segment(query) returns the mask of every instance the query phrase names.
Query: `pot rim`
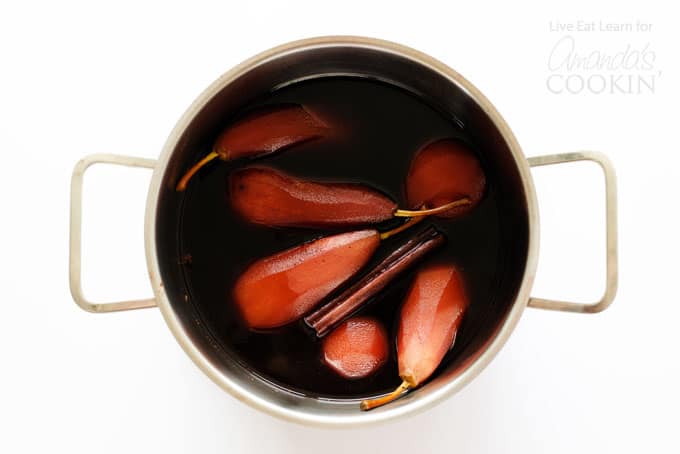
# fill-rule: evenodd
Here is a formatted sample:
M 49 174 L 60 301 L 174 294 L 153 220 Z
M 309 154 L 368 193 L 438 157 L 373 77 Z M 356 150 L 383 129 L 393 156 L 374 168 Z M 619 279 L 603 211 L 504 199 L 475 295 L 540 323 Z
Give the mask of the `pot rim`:
M 489 100 L 474 86 L 454 70 L 430 56 L 414 49 L 392 42 L 373 38 L 354 36 L 324 36 L 293 41 L 273 48 L 258 54 L 226 72 L 201 93 L 181 117 L 168 137 L 154 169 L 147 197 L 145 217 L 145 243 L 147 266 L 156 301 L 167 324 L 179 344 L 196 365 L 220 387 L 239 400 L 261 411 L 288 421 L 323 427 L 345 427 L 378 423 L 421 412 L 459 391 L 485 368 L 500 350 L 514 329 L 528 301 L 536 272 L 538 254 L 539 228 L 537 204 L 535 192 L 528 162 L 510 128 Z M 483 352 L 460 374 L 434 392 L 428 393 L 404 405 L 384 408 L 381 412 L 362 413 L 355 416 L 339 415 L 320 416 L 275 404 L 245 389 L 215 368 L 208 359 L 192 342 L 176 315 L 167 296 L 161 277 L 157 255 L 155 231 L 158 197 L 160 193 L 162 180 L 170 158 L 182 134 L 195 116 L 221 89 L 246 72 L 268 60 L 304 49 L 342 46 L 366 48 L 405 57 L 438 73 L 462 89 L 478 104 L 497 127 L 510 150 L 520 175 L 526 202 L 528 221 L 528 236 L 527 257 L 524 274 L 514 302 L 506 318 Z

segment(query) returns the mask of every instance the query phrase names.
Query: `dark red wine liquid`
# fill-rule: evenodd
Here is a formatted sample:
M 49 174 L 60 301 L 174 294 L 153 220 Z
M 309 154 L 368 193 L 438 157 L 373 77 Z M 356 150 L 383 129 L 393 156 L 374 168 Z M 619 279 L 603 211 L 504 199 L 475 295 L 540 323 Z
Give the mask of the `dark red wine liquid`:
M 403 207 L 405 203 L 403 187 L 411 159 L 422 145 L 439 138 L 456 137 L 469 143 L 473 151 L 476 145 L 454 118 L 447 118 L 415 95 L 386 83 L 356 78 L 330 77 L 296 83 L 277 90 L 248 107 L 253 109 L 270 104 L 297 103 L 307 106 L 336 128 L 332 138 L 314 141 L 253 161 L 215 162 L 195 176 L 186 192 L 181 216 L 179 257 L 183 257 L 186 287 L 202 322 L 223 350 L 267 381 L 294 392 L 332 398 L 355 398 L 377 395 L 395 388 L 400 383 L 394 346 L 399 310 L 413 276 L 413 270 L 394 283 L 362 311 L 362 315 L 374 316 L 383 322 L 392 341 L 390 359 L 376 374 L 360 380 L 347 380 L 337 375 L 321 362 L 320 343 L 301 321 L 273 331 L 253 333 L 242 323 L 231 296 L 231 289 L 239 274 L 253 261 L 329 233 L 329 230 L 278 229 L 249 225 L 234 215 L 226 195 L 226 177 L 232 169 L 251 164 L 272 166 L 295 175 L 316 180 L 353 181 L 364 183 L 388 194 Z M 450 261 L 459 265 L 465 274 L 472 303 L 452 348 L 441 367 L 457 357 L 478 331 L 492 306 L 502 266 L 497 198 L 493 175 L 487 175 L 488 187 L 485 198 L 470 214 L 453 221 L 430 218 L 414 229 L 433 223 L 448 238 L 447 245 L 426 260 Z M 384 242 L 369 268 L 414 233 L 408 231 Z M 399 221 L 389 221 L 377 227 L 383 231 L 396 225 Z M 203 153 L 209 150 L 209 140 Z

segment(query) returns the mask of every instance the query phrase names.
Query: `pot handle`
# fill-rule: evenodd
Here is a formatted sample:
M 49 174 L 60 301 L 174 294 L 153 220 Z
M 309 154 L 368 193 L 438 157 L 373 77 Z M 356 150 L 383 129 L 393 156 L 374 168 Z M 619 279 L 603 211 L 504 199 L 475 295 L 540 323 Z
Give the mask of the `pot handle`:
M 615 171 L 610 160 L 602 153 L 590 151 L 581 151 L 568 153 L 540 156 L 528 158 L 529 165 L 533 167 L 579 161 L 591 161 L 597 163 L 603 171 L 605 180 L 606 226 L 606 285 L 604 294 L 599 301 L 586 304 L 530 297 L 528 304 L 529 307 L 570 312 L 589 313 L 596 313 L 604 310 L 611 304 L 617 292 L 618 280 L 617 206 L 617 195 Z
M 147 299 L 104 303 L 94 303 L 87 300 L 82 291 L 81 278 L 81 232 L 82 210 L 82 189 L 84 174 L 91 165 L 100 163 L 153 169 L 156 164 L 155 160 L 111 154 L 93 154 L 82 159 L 75 165 L 72 175 L 71 183 L 70 222 L 70 242 L 69 275 L 70 290 L 75 303 L 85 311 L 99 313 L 119 311 L 152 307 L 157 306 L 154 298 Z

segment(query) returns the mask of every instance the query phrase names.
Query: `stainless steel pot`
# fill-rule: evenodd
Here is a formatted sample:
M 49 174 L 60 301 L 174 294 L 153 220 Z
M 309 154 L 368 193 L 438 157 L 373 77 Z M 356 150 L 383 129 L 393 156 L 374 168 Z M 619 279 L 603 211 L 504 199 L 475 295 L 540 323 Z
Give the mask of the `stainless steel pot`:
M 289 43 L 262 53 L 244 62 L 219 78 L 189 107 L 170 135 L 158 160 L 112 155 L 90 155 L 76 164 L 71 185 L 70 286 L 74 301 L 84 310 L 100 313 L 158 306 L 178 342 L 195 363 L 217 384 L 238 399 L 269 414 L 296 422 L 327 426 L 359 425 L 392 419 L 424 410 L 454 393 L 479 374 L 503 346 L 526 306 L 553 310 L 588 313 L 600 312 L 612 302 L 617 289 L 617 241 L 616 186 L 613 166 L 603 154 L 586 151 L 526 158 L 508 126 L 490 102 L 470 83 L 449 67 L 422 53 L 394 43 L 368 38 L 340 36 L 315 38 Z M 492 161 L 502 174 L 514 223 L 525 227 L 519 233 L 521 246 L 515 253 L 516 273 L 512 296 L 479 342 L 463 361 L 451 366 L 422 388 L 389 405 L 370 412 L 360 412 L 355 402 L 316 399 L 289 393 L 268 384 L 240 365 L 221 354 L 210 337 L 204 332 L 168 260 L 173 239 L 163 238 L 156 225 L 173 216 L 173 198 L 178 197 L 173 189 L 178 175 L 188 162 L 194 142 L 215 128 L 220 114 L 236 110 L 254 96 L 289 83 L 324 75 L 355 75 L 386 80 L 420 94 L 463 122 L 468 130 L 477 130 L 493 154 L 486 159 Z M 592 305 L 529 297 L 537 263 L 539 240 L 539 220 L 530 167 L 570 162 L 588 159 L 600 165 L 604 173 L 606 193 L 606 290 L 601 299 Z M 83 295 L 81 285 L 81 207 L 83 174 L 95 162 L 154 169 L 147 198 L 145 237 L 147 264 L 154 297 L 149 299 L 106 303 L 89 302 Z

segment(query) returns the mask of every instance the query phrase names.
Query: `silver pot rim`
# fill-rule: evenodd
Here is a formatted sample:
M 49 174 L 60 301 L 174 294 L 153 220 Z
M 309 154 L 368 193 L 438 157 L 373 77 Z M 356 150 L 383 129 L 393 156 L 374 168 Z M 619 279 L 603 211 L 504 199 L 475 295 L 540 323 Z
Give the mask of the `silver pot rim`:
M 391 42 L 372 38 L 352 36 L 325 36 L 294 41 L 263 52 L 245 61 L 224 74 L 206 89 L 184 113 L 169 136 L 154 169 L 147 198 L 145 221 L 145 238 L 147 266 L 156 301 L 169 328 L 181 346 L 194 363 L 220 387 L 241 401 L 268 414 L 293 422 L 326 427 L 343 427 L 383 422 L 419 412 L 431 407 L 461 389 L 481 372 L 501 349 L 514 329 L 529 299 L 537 264 L 539 237 L 539 227 L 536 196 L 528 162 L 510 128 L 495 108 L 479 90 L 454 70 L 430 56 L 405 46 Z M 497 127 L 511 152 L 520 175 L 526 200 L 529 230 L 525 271 L 515 300 L 504 321 L 485 349 L 470 366 L 435 392 L 427 394 L 404 405 L 385 408 L 381 411 L 348 416 L 307 414 L 304 410 L 277 405 L 241 387 L 233 380 L 216 369 L 207 358 L 193 343 L 174 312 L 164 288 L 157 258 L 155 233 L 157 202 L 161 189 L 162 179 L 171 156 L 181 135 L 201 108 L 224 87 L 252 68 L 272 58 L 303 49 L 326 47 L 331 46 L 351 46 L 371 49 L 394 54 L 410 59 L 438 73 L 463 89 L 484 111 Z

